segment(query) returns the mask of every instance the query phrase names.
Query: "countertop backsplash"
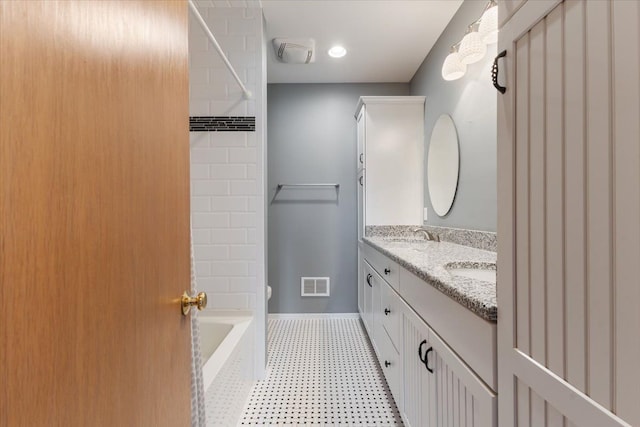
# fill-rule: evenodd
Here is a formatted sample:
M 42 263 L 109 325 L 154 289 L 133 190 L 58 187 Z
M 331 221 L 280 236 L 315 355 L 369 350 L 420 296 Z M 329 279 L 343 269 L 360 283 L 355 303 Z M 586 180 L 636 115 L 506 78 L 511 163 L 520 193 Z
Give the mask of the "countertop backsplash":
M 491 232 L 425 225 L 420 225 L 414 225 L 366 226 L 364 234 L 368 237 L 389 237 L 408 238 L 415 237 L 413 230 L 419 227 L 438 235 L 442 241 L 448 242 L 494 252 L 497 252 L 497 233 Z

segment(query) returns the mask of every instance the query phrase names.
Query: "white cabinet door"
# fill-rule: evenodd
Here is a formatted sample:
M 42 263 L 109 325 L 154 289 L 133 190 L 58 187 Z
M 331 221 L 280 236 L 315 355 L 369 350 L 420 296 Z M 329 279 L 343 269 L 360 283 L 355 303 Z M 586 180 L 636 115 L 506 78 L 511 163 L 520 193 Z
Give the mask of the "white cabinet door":
M 365 129 L 366 131 L 365 122 L 365 116 L 364 112 L 366 107 L 362 106 L 364 107 L 359 111 L 357 118 L 357 171 L 365 167 L 365 158 L 364 160 L 365 152 Z
M 370 338 L 373 340 L 374 335 L 373 320 L 373 309 L 372 305 L 373 301 L 373 285 L 374 283 L 373 278 L 374 272 L 372 267 L 363 260 L 362 264 L 364 280 L 363 287 L 363 313 L 364 311 L 363 320 L 364 324 Z
M 507 91 L 498 97 L 498 301 L 500 319 L 498 325 L 500 425 L 523 427 L 545 425 L 590 426 L 640 426 L 640 341 L 638 333 L 640 322 L 640 220 L 640 102 L 640 1 L 541 1 L 526 1 L 500 31 L 499 50 L 508 52 L 500 64 L 500 78 Z
M 447 426 L 466 427 L 480 426 L 485 427 L 497 427 L 497 397 L 431 329 L 429 335 L 429 344 L 432 349 L 427 356 L 427 366 L 434 371 L 434 391 L 432 395 L 435 399 L 434 409 L 431 414 L 431 423 L 423 426 L 443 427 Z
M 361 318 L 364 314 L 364 303 L 365 297 L 364 299 L 365 291 L 364 286 L 367 286 L 364 279 L 364 263 L 362 255 L 362 251 L 359 243 L 358 250 L 358 263 L 357 261 L 358 275 L 358 308 Z
M 365 183 L 365 171 L 363 168 L 358 175 L 357 182 L 357 230 L 358 242 L 362 242 L 362 238 L 364 237 L 365 233 L 366 215 L 365 208 L 366 204 Z
M 403 303 L 403 341 L 402 352 L 404 371 L 403 377 L 404 387 L 404 396 L 403 413 L 406 423 L 412 427 L 443 427 L 447 426 L 464 427 L 478 426 L 487 427 L 497 427 L 497 397 L 482 381 L 407 305 Z
M 425 427 L 435 425 L 435 374 L 428 371 L 424 361 L 427 360 L 427 350 L 431 347 L 429 343 L 429 328 L 406 304 L 402 304 L 402 322 L 403 336 L 401 349 L 404 370 L 403 375 L 404 398 L 403 411 L 405 423 L 411 427 Z

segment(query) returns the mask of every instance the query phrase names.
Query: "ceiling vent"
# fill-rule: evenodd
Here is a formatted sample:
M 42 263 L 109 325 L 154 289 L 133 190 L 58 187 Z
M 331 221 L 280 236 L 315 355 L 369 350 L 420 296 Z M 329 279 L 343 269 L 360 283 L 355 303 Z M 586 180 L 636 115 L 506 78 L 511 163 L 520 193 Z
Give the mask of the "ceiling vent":
M 276 56 L 280 62 L 291 64 L 306 64 L 315 62 L 315 41 L 312 39 L 299 39 L 275 38 L 273 41 L 273 45 Z

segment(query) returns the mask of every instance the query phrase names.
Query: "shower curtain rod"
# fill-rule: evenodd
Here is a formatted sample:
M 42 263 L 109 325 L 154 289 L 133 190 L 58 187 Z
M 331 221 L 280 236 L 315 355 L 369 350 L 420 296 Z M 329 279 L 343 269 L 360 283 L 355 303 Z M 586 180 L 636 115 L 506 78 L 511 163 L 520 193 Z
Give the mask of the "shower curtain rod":
M 188 0 L 189 6 L 191 11 L 198 21 L 203 30 L 207 36 L 209 40 L 214 46 L 225 64 L 242 90 L 243 94 L 243 98 L 247 100 L 252 98 L 252 94 L 245 86 L 238 75 L 217 41 L 215 37 L 210 30 L 192 0 Z

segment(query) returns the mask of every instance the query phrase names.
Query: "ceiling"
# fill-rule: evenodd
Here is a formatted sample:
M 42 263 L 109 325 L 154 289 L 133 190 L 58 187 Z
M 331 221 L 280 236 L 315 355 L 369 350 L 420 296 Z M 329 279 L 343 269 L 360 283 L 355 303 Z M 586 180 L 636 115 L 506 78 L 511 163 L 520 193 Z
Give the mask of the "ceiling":
M 409 82 L 419 66 L 461 4 L 463 0 L 261 0 L 265 19 L 268 42 L 268 83 Z M 272 47 L 271 40 L 276 37 L 313 38 L 316 44 L 316 62 L 304 65 L 285 64 L 278 62 Z M 336 43 L 347 48 L 347 55 L 339 59 L 328 57 L 327 50 Z

